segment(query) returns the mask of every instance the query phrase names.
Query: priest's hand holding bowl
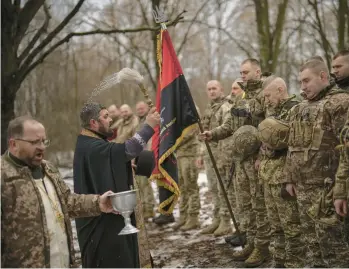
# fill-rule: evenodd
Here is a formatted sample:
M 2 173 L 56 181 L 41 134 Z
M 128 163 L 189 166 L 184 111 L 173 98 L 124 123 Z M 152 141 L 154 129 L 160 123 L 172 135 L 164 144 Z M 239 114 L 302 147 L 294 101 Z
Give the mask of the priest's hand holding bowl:
M 99 207 L 101 211 L 101 212 L 105 213 L 109 213 L 120 214 L 118 211 L 114 210 L 110 199 L 109 195 L 115 193 L 111 191 L 108 191 L 99 197 Z

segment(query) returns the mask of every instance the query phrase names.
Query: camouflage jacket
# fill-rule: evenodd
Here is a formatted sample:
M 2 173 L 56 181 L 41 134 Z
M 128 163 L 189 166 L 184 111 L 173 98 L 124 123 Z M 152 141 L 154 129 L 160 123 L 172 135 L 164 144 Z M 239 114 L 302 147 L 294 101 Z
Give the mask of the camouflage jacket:
M 219 146 L 220 152 L 224 152 L 224 154 L 222 154 L 222 160 L 218 165 L 226 168 L 229 169 L 232 163 L 232 149 L 233 151 L 232 144 L 232 136 L 230 136 L 226 138 L 222 140 L 221 139 Z M 231 109 L 236 100 L 236 98 L 241 98 L 242 94 L 241 95 L 237 97 L 231 95 L 227 96 L 225 100 L 226 100 L 222 106 L 220 113 L 222 114 L 223 123 L 229 118 Z
M 314 184 L 323 186 L 325 180 L 329 179 L 334 180 L 336 171 L 338 166 L 338 152 L 335 148 L 339 143 L 340 132 L 346 120 L 346 116 L 349 105 L 349 93 L 338 89 L 330 85 L 320 92 L 317 97 L 311 100 L 304 100 L 299 104 L 292 108 L 287 119 L 290 125 L 290 131 L 288 143 L 289 146 L 285 168 L 286 174 L 285 182 L 297 182 L 305 184 Z
M 347 115 L 347 120 L 345 125 L 341 132 L 341 136 L 340 159 L 338 169 L 336 174 L 336 178 L 335 183 L 333 197 L 334 195 L 334 199 L 345 199 L 349 200 L 349 109 Z
M 199 128 L 198 124 L 193 125 L 195 126 L 190 127 L 190 131 L 188 128 L 188 130 L 184 135 L 182 140 L 178 146 L 177 148 L 176 155 L 178 157 L 196 157 L 200 154 L 201 146 L 201 145 L 198 139 Z M 198 107 L 196 105 L 196 109 L 200 117 L 200 111 Z
M 215 101 L 211 101 L 210 103 L 205 110 L 201 119 L 202 125 L 204 130 L 207 131 L 211 130 L 223 123 L 222 122 L 222 117 L 221 119 L 222 114 L 219 111 L 225 101 L 225 100 L 224 96 Z M 213 140 L 210 144 L 212 148 L 212 149 L 217 151 L 218 146 L 218 142 L 214 141 Z M 203 143 L 202 144 L 201 151 L 201 156 L 205 151 Z
M 284 169 L 286 158 L 287 148 L 283 150 L 273 150 L 265 147 L 261 161 L 259 169 L 259 178 L 264 182 L 270 184 L 279 184 L 283 182 L 285 177 L 284 173 Z M 286 120 L 288 114 L 292 108 L 299 103 L 296 99 L 295 94 L 287 99 L 280 103 L 280 105 L 267 113 L 271 116 L 281 120 Z
M 1 247 L 1 263 L 2 267 L 20 268 L 31 267 L 39 268 L 50 267 L 50 242 L 42 198 L 32 176 L 28 167 L 16 165 L 13 161 L 10 160 L 7 153 L 1 157 Z M 71 267 L 76 267 L 74 252 L 72 230 L 70 218 L 94 216 L 100 214 L 99 199 L 97 195 L 79 195 L 71 192 L 69 188 L 62 179 L 57 168 L 48 162 L 44 161 L 42 165 L 44 172 L 51 180 L 56 189 L 61 205 L 64 217 L 70 255 L 70 263 Z
M 117 136 L 113 142 L 120 143 L 124 143 L 126 140 L 131 138 L 136 132 L 137 128 L 139 124 L 138 118 L 134 115 L 133 115 L 128 119 L 127 120 L 121 119 L 114 124 L 114 125 L 110 127 L 113 129 L 117 128 Z
M 223 123 L 217 128 L 212 131 L 212 139 L 215 141 L 223 139 L 229 137 L 233 133 L 240 127 L 244 125 L 252 125 L 257 127 L 260 122 L 264 119 L 265 112 L 266 110 L 263 93 L 261 88 L 262 84 L 262 81 L 251 81 L 253 80 L 247 82 L 246 86 L 238 82 L 240 86 L 244 89 L 244 94 L 236 98 L 232 105 L 230 112 L 225 119 Z

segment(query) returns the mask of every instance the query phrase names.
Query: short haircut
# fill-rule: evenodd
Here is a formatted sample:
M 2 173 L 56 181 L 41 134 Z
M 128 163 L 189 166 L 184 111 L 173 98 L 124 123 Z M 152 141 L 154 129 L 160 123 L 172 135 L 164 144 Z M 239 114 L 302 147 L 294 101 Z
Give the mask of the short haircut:
M 24 127 L 24 123 L 28 121 L 30 121 L 34 123 L 41 123 L 36 120 L 30 116 L 19 116 L 21 117 L 17 117 L 9 122 L 8 128 L 7 131 L 7 137 L 8 139 L 13 138 L 19 138 L 23 136 Z
M 333 60 L 337 59 L 338 57 L 345 56 L 349 56 L 349 49 L 346 49 L 342 50 L 337 53 L 333 56 Z
M 269 75 L 271 76 L 266 77 L 264 81 L 263 80 L 262 88 L 263 90 L 269 86 L 277 77 L 278 76 L 273 75 Z
M 90 126 L 90 121 L 91 119 L 98 120 L 99 118 L 99 112 L 104 109 L 106 109 L 106 107 L 105 107 L 100 104 L 95 102 L 90 102 L 92 103 L 86 103 L 82 109 L 80 113 L 81 126 L 84 128 L 89 128 Z
M 329 75 L 329 71 L 327 66 L 326 65 L 323 61 L 315 60 L 312 60 L 308 61 L 301 66 L 300 71 L 301 72 L 307 69 L 309 69 L 313 71 L 315 73 L 319 73 L 323 71 L 324 72 Z
M 306 60 L 306 62 L 313 61 L 311 60 L 316 60 L 320 61 L 325 62 L 323 58 L 324 57 L 318 56 L 320 55 L 316 55 L 314 56 L 313 56 Z
M 249 59 L 245 59 L 241 64 L 242 65 L 249 62 L 250 63 L 253 65 L 260 67 L 258 68 L 262 67 L 260 65 L 260 63 L 257 59 L 253 58 L 247 58 Z

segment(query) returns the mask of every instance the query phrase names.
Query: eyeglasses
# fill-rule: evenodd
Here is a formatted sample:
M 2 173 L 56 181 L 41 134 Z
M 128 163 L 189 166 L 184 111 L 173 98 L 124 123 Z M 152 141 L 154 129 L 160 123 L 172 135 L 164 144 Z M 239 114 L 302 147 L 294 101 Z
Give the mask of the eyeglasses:
M 32 140 L 28 140 L 16 138 L 15 140 L 17 140 L 27 142 L 34 146 L 41 146 L 41 144 L 42 142 L 44 146 L 47 147 L 50 145 L 50 140 L 48 139 L 44 139 Z

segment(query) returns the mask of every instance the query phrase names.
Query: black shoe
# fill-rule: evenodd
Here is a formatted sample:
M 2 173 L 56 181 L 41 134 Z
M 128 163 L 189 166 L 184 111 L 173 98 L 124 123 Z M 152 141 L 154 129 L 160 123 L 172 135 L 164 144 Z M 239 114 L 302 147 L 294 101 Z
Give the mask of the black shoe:
M 167 215 L 166 215 L 161 214 L 161 215 L 157 216 L 159 217 L 153 218 L 153 222 L 158 225 L 162 225 L 175 222 L 175 220 L 173 214 Z
M 241 234 L 241 236 L 240 237 L 236 236 L 232 239 L 229 242 L 230 245 L 234 247 L 245 245 L 246 245 L 247 241 L 246 234 Z M 242 243 L 241 241 L 242 238 Z
M 228 243 L 229 244 L 231 240 L 233 240 L 236 236 L 237 238 L 237 234 L 235 233 L 233 233 L 233 234 L 224 238 L 226 243 Z

